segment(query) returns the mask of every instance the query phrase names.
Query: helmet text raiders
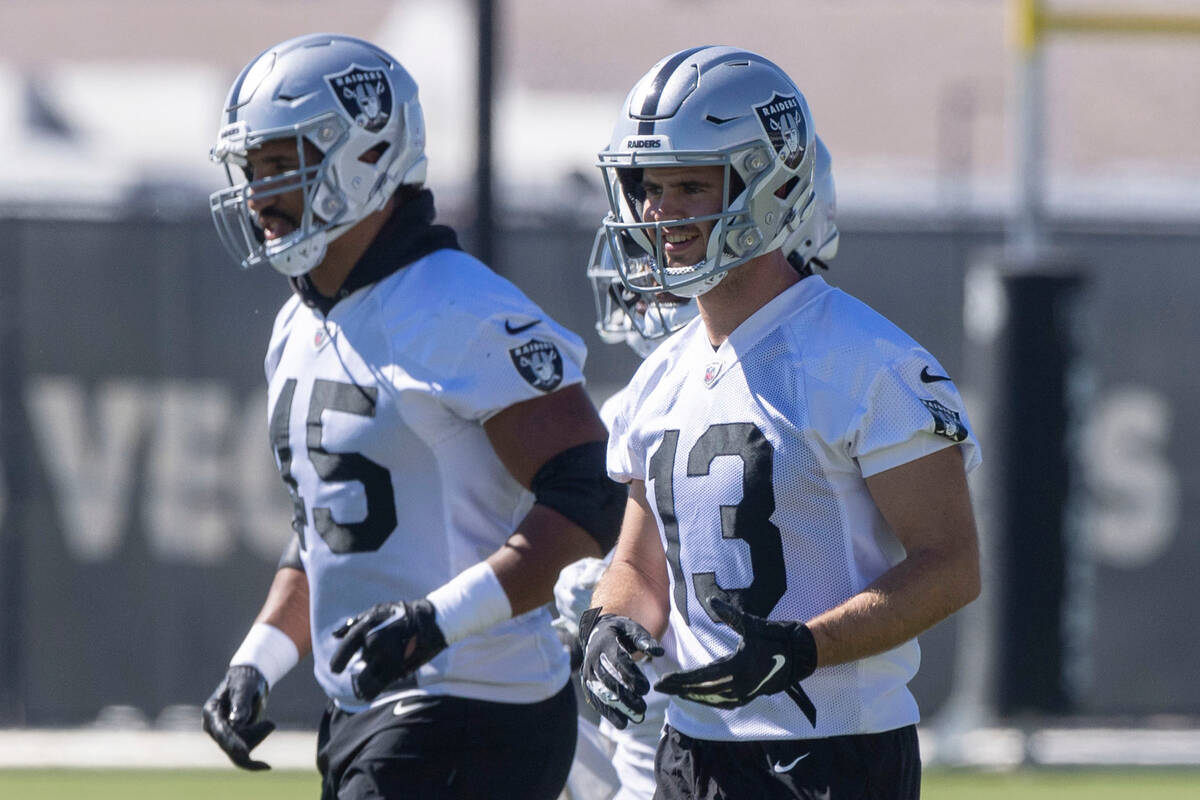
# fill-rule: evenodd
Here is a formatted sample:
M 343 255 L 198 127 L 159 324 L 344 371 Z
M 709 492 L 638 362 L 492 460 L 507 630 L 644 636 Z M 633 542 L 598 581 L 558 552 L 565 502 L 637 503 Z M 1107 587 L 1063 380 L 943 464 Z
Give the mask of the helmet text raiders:
M 312 34 L 285 41 L 263 52 L 244 68 L 230 88 L 211 158 L 225 167 L 231 187 L 211 194 L 210 207 L 220 239 L 244 269 L 265 262 L 290 277 L 304 274 L 322 262 L 328 244 L 370 213 L 382 209 L 399 185 L 423 185 L 426 169 L 424 124 L 415 81 L 393 57 L 366 41 L 344 35 Z M 267 240 L 247 202 L 250 196 L 262 198 L 302 189 L 305 208 L 295 230 L 276 240 Z M 257 180 L 247 170 L 247 153 L 275 140 L 294 141 L 300 169 Z M 305 142 L 319 154 L 319 158 L 306 157 Z

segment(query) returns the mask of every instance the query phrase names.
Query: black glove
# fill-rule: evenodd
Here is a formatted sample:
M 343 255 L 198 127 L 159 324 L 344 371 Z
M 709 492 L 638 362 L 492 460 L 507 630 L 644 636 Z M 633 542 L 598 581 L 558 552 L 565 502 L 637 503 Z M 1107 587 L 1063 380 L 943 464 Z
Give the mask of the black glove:
M 661 656 L 665 651 L 646 629 L 628 617 L 601 613 L 601 608 L 590 608 L 580 616 L 579 639 L 584 654 L 579 674 L 587 702 L 618 729 L 624 729 L 629 721 L 641 723 L 647 707 L 642 697 L 650 690 L 649 682 L 634 660 L 634 654 L 641 653 L 651 656 Z
M 426 598 L 417 601 L 379 604 L 345 622 L 332 634 L 343 641 L 330 660 L 330 668 L 335 674 L 343 671 L 355 653 L 360 650 L 364 668 L 351 678 L 355 696 L 368 701 L 374 699 L 390 684 L 411 674 L 447 647 L 443 633 L 436 623 L 435 608 Z
M 268 763 L 250 759 L 250 752 L 276 728 L 275 723 L 261 719 L 267 703 L 268 687 L 265 678 L 257 668 L 249 665 L 238 665 L 229 667 L 223 680 L 204 705 L 202 711 L 203 729 L 214 739 L 235 765 L 248 770 L 270 770 Z
M 786 691 L 815 728 L 816 708 L 799 683 L 812 674 L 816 665 L 815 641 L 807 626 L 799 622 L 772 621 L 741 611 L 721 597 L 714 597 L 710 602 L 711 609 L 741 636 L 742 640 L 735 652 L 700 668 L 672 673 L 662 677 L 654 686 L 657 691 L 715 707 L 728 709 L 743 706 L 758 696 Z

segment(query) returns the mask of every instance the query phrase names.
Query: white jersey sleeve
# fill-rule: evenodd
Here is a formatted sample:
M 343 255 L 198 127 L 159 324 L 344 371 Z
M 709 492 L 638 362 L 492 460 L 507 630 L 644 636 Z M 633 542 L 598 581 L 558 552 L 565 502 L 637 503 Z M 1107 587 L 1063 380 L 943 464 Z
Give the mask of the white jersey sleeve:
M 975 439 L 969 433 L 963 402 L 955 386 L 935 359 L 922 348 L 908 352 L 879 370 L 858 407 L 859 412 L 852 417 L 846 437 L 850 455 L 858 461 L 863 476 L 868 477 L 956 444 L 962 444 L 965 471 L 971 472 L 980 462 L 979 450 Z
M 509 406 L 583 381 L 582 369 L 586 353 L 582 340 L 550 318 L 523 295 L 498 308 L 467 308 L 460 302 L 446 313 L 464 317 L 461 324 L 475 323 L 474 331 L 456 354 L 441 384 L 440 400 L 462 417 L 482 422 Z
M 434 389 L 440 402 L 464 419 L 482 422 L 509 406 L 582 381 L 586 348 L 581 338 L 558 323 L 509 282 L 471 259 L 477 268 L 438 275 L 436 292 L 425 297 L 432 312 L 419 319 L 419 328 L 414 331 L 411 303 L 389 303 L 394 315 L 384 323 L 403 343 L 404 348 L 438 376 Z M 414 287 L 397 284 L 396 291 L 409 292 Z

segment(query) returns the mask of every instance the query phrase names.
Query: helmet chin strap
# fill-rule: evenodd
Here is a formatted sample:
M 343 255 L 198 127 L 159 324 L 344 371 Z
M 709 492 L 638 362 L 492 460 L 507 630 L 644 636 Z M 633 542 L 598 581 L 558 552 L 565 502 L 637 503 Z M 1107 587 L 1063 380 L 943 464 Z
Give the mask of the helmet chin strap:
M 341 236 L 361 220 L 355 220 L 336 225 L 315 233 L 298 244 L 287 247 L 277 254 L 267 257 L 273 268 L 288 277 L 298 277 L 311 271 L 321 264 L 328 250 L 328 245 Z
M 697 307 L 690 302 L 683 303 L 673 302 L 662 302 L 648 307 L 643 317 L 643 332 L 646 338 L 653 339 L 663 338 L 680 329 L 694 318 L 698 312 Z
M 279 252 L 267 255 L 267 259 L 275 270 L 288 277 L 298 277 L 307 273 L 317 266 L 324 257 L 327 247 L 328 240 L 324 232 L 320 232 L 289 246 L 284 247 Z
M 702 280 L 691 284 L 679 287 L 668 287 L 668 291 L 680 297 L 693 298 L 703 295 L 709 291 L 722 281 L 728 272 L 728 270 L 709 275 Z

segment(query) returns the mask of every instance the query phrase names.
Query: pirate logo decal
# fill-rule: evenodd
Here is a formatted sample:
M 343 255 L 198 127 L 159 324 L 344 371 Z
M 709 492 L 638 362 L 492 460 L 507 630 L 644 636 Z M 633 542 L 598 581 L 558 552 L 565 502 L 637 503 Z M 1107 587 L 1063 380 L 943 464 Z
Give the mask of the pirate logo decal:
M 921 398 L 922 402 L 930 413 L 934 421 L 934 433 L 942 436 L 953 442 L 961 442 L 967 438 L 968 432 L 958 412 L 934 400 Z
M 562 357 L 555 344 L 534 339 L 508 351 L 513 363 L 521 377 L 533 387 L 544 392 L 550 392 L 560 384 L 563 377 Z
M 349 69 L 338 74 L 326 76 L 326 80 L 334 94 L 355 124 L 372 132 L 378 132 L 386 125 L 391 115 L 393 103 L 390 84 L 384 71 L 352 65 Z
M 793 95 L 785 97 L 775 93 L 768 102 L 754 107 L 760 122 L 774 148 L 784 160 L 789 168 L 794 169 L 799 165 L 805 153 L 807 141 L 807 129 L 799 99 Z

